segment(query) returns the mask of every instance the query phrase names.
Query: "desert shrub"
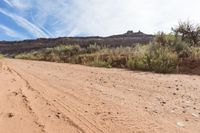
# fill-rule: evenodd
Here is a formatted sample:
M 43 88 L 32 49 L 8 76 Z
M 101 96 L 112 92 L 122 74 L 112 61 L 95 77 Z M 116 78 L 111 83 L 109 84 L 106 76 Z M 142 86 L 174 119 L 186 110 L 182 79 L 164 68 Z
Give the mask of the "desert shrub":
M 170 33 L 171 34 L 166 34 L 162 32 L 159 32 L 156 36 L 153 43 L 160 46 L 164 46 L 169 47 L 175 51 L 178 55 L 179 58 L 187 58 L 190 54 L 190 49 L 189 44 L 181 39 L 181 38 Z
M 166 34 L 163 32 L 158 32 L 155 37 L 154 39 L 154 43 L 158 45 L 165 46 L 173 46 L 177 39 L 176 36 L 170 33 L 171 34 Z
M 0 58 L 1 60 L 4 56 L 5 55 L 0 54 Z
M 191 49 L 187 43 L 179 39 L 177 39 L 174 44 L 172 48 L 177 52 L 179 58 L 185 58 L 189 57 L 189 56 L 191 53 Z
M 199 46 L 200 44 L 200 25 L 197 24 L 197 25 L 191 23 L 190 21 L 184 22 L 180 21 L 182 22 L 179 22 L 178 27 L 177 25 L 174 29 L 173 27 L 172 29 L 174 33 L 177 37 L 181 37 L 182 40 L 186 42 L 191 46 Z
M 97 58 L 98 59 L 96 59 L 93 61 L 89 63 L 88 64 L 88 65 L 98 67 L 102 67 L 111 68 L 111 66 L 110 62 L 101 60 Z
M 134 52 L 132 56 L 129 56 L 127 63 L 128 68 L 135 70 L 148 70 L 150 68 L 148 61 L 148 54 L 146 53 L 149 53 L 149 46 L 146 45 L 146 46 L 137 45 L 134 50 L 133 52 Z
M 86 48 L 86 52 L 89 53 L 93 53 L 98 51 L 102 49 L 100 46 L 95 43 L 95 44 L 88 45 L 90 46 Z
M 63 62 L 81 64 L 99 67 L 110 67 L 127 68 L 136 70 L 140 70 L 160 72 L 165 73 L 175 71 L 177 64 L 177 57 L 176 52 L 173 51 L 173 48 L 166 46 L 154 44 L 144 45 L 138 44 L 135 48 L 129 47 L 121 47 L 109 49 L 107 48 L 101 49 L 97 51 L 95 49 L 92 54 L 90 49 L 89 54 L 87 50 L 88 49 L 83 49 L 78 46 L 63 46 L 63 45 L 53 48 L 48 48 L 37 51 L 33 51 L 29 53 L 24 53 L 16 56 L 16 58 L 30 59 L 35 60 L 41 60 L 57 62 Z M 177 48 L 177 52 L 180 49 L 181 52 L 182 48 Z
M 127 64 L 128 68 L 136 70 L 142 70 L 158 72 L 162 73 L 166 73 L 175 71 L 178 63 L 178 58 L 176 54 L 169 48 L 164 46 L 160 46 L 151 44 L 152 45 L 140 46 L 136 47 L 136 50 L 134 51 L 134 55 L 128 59 Z
M 189 57 L 190 60 L 200 61 L 200 47 L 192 47 L 191 49 L 191 53 Z
M 79 55 L 81 53 L 81 49 L 80 47 L 75 45 L 76 46 L 68 45 L 62 45 L 52 48 L 47 48 L 36 51 L 31 51 L 31 52 L 19 54 L 15 56 L 15 58 L 26 59 L 36 60 L 40 60 L 56 62 L 68 62 L 69 58 L 75 55 Z
M 37 51 L 33 51 L 29 53 L 22 53 L 15 56 L 14 58 L 19 59 L 24 59 L 37 60 L 42 60 L 42 56 L 39 56 Z
M 170 48 L 166 47 L 164 47 L 160 46 L 162 47 L 158 47 L 151 49 L 150 48 L 150 52 L 149 55 L 147 59 L 149 58 L 149 63 L 150 69 L 151 69 L 156 72 L 166 73 L 175 71 L 178 64 L 178 59 L 177 54 L 173 52 Z

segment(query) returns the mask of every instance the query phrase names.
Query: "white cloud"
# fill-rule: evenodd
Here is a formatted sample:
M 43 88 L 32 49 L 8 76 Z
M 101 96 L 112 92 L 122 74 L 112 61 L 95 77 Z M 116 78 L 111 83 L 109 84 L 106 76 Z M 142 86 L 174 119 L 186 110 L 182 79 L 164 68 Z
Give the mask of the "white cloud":
M 11 0 L 2 0 L 5 2 L 10 6 L 13 7 L 13 4 L 9 1 Z
M 23 35 L 16 31 L 15 31 L 8 27 L 4 25 L 1 25 L 0 23 L 0 29 L 2 29 L 5 34 L 11 37 L 21 39 L 27 38 L 27 37 Z
M 31 5 L 31 1 L 27 0 L 4 0 L 4 2 L 5 2 L 12 7 L 14 7 L 25 10 L 30 8 L 32 4 Z
M 136 31 L 140 30 L 147 33 L 154 33 L 161 30 L 168 32 L 171 30 L 171 27 L 177 24 L 179 20 L 185 20 L 189 19 L 195 22 L 200 22 L 199 11 L 200 13 L 200 7 L 199 9 L 200 1 L 196 0 L 191 1 L 187 0 L 123 0 L 108 0 L 104 1 L 100 0 L 41 0 L 43 1 L 35 0 L 3 0 L 10 5 L 12 5 L 19 8 L 22 14 L 25 18 L 32 16 L 33 23 L 27 25 L 27 23 L 31 23 L 28 20 L 21 18 L 20 21 L 17 19 L 18 23 L 20 23 L 24 28 L 28 29 L 32 33 L 36 33 L 31 29 L 37 29 L 36 32 L 39 33 L 37 36 L 44 36 L 44 34 L 48 36 L 52 34 L 55 36 L 74 36 L 82 34 L 93 35 L 99 35 L 106 36 L 108 35 L 126 32 L 128 30 L 132 30 Z M 28 9 L 30 12 L 26 13 Z M 14 19 L 16 20 L 16 17 L 12 17 Z M 23 8 L 24 4 L 26 6 Z
M 6 11 L 0 8 L 0 13 L 1 13 L 9 17 L 14 20 L 17 24 L 31 33 L 32 33 L 33 36 L 38 37 L 50 37 L 50 35 L 49 35 L 43 31 L 34 24 L 29 21 L 26 19 L 22 17 L 12 13 Z

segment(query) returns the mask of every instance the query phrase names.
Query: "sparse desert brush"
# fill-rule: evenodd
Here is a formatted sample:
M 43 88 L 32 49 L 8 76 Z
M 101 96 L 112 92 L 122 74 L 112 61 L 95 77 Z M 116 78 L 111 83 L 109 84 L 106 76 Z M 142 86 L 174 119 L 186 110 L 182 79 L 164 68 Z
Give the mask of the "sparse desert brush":
M 180 21 L 178 25 L 179 26 L 177 26 L 173 28 L 172 29 L 172 30 L 176 36 L 177 37 L 181 37 L 181 40 L 187 42 L 189 46 L 193 46 L 195 47 L 200 46 L 200 25 L 198 24 L 193 24 L 193 23 L 189 21 L 185 21 L 185 22 Z
M 102 67 L 111 68 L 111 66 L 110 62 L 104 61 L 97 58 L 98 59 L 96 59 L 88 64 L 88 65 L 98 67 Z
M 165 46 L 152 44 L 146 45 L 139 44 L 135 47 L 130 47 L 106 48 L 100 49 L 99 51 L 93 50 L 89 50 L 89 53 L 86 47 L 86 49 L 85 49 L 78 46 L 65 46 L 61 45 L 54 48 L 48 48 L 36 51 L 33 51 L 29 53 L 25 53 L 17 55 L 16 58 L 29 59 L 36 60 L 40 60 L 56 62 L 74 63 L 87 65 L 99 67 L 110 67 L 127 68 L 135 70 L 140 70 L 160 72 L 165 73 L 174 71 L 176 69 L 177 61 L 177 57 L 176 52 L 173 52 L 170 48 Z M 93 51 L 93 53 L 90 52 Z
M 190 59 L 191 60 L 200 61 L 200 47 L 192 47 L 191 49 L 191 53 L 189 57 Z
M 39 54 L 41 53 L 38 51 L 30 51 L 32 52 L 27 52 L 15 55 L 14 58 L 19 59 L 23 59 L 36 60 L 43 60 L 43 56 Z
M 0 55 L 0 59 L 2 59 L 4 57 L 1 53 Z
M 158 72 L 164 73 L 168 73 L 176 71 L 176 70 L 178 63 L 178 57 L 176 53 L 171 50 L 171 48 L 167 47 L 165 47 L 161 46 L 161 47 L 155 49 L 154 48 L 152 52 L 150 48 L 150 52 L 147 59 L 149 58 L 149 60 L 146 60 L 149 62 L 150 70 L 152 69 L 153 71 Z
M 148 45 L 142 46 L 140 46 L 139 45 L 135 48 L 134 55 L 129 57 L 127 64 L 128 68 L 135 70 L 139 70 L 152 71 L 162 73 L 167 73 L 175 71 L 178 64 L 178 59 L 177 54 L 173 52 L 170 48 L 163 46 L 156 45 L 152 44 Z
M 79 46 L 75 45 L 74 46 L 70 45 L 62 45 L 52 48 L 47 48 L 41 49 L 37 51 L 33 51 L 26 53 L 22 53 L 15 56 L 15 58 L 22 59 L 23 59 L 40 60 L 56 62 L 67 62 L 67 59 L 72 56 L 75 55 L 76 55 L 80 54 L 81 50 L 81 48 Z
M 102 49 L 100 46 L 95 43 L 96 44 L 90 44 L 89 47 L 86 48 L 86 52 L 89 53 L 93 53 L 98 51 Z
M 151 43 L 144 45 L 143 44 L 133 45 L 133 47 L 122 47 L 123 43 L 120 47 L 114 47 L 110 48 L 95 44 L 87 45 L 81 47 L 77 45 L 62 45 L 52 48 L 46 48 L 35 51 L 33 51 L 26 53 L 18 54 L 15 58 L 38 60 L 69 63 L 81 64 L 100 67 L 109 67 L 126 68 L 134 70 L 152 71 L 162 73 L 166 73 L 177 72 L 180 67 L 184 68 L 184 66 L 187 67 L 187 63 L 194 64 L 190 62 L 200 62 L 200 47 L 198 47 L 200 41 L 199 37 L 200 33 L 199 27 L 193 27 L 195 26 L 188 23 L 180 23 L 179 26 L 173 29 L 172 33 L 168 34 L 161 32 L 155 35 L 155 39 Z M 187 26 L 191 26 L 195 29 L 188 29 Z M 195 32 L 198 37 L 194 38 Z M 185 36 L 184 32 L 188 32 Z
M 145 61 L 147 61 L 146 57 L 147 58 L 146 54 L 147 56 L 147 52 L 149 52 L 148 48 L 150 47 L 147 46 L 137 45 L 134 50 L 133 53 L 133 55 L 130 55 L 128 58 L 127 65 L 129 69 L 136 70 L 146 70 L 150 67 L 146 66 L 149 64 Z
M 166 46 L 170 46 L 174 45 L 175 41 L 176 43 L 177 37 L 171 33 L 170 34 L 166 34 L 163 32 L 158 32 L 155 37 L 154 39 L 154 43 L 158 45 Z

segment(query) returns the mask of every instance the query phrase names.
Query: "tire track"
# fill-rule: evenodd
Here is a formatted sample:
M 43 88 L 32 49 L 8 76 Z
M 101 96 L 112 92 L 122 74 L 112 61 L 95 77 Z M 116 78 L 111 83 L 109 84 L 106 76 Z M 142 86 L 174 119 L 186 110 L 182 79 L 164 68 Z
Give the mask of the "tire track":
M 70 106 L 66 104 L 60 99 L 59 98 L 52 95 L 50 96 L 46 95 L 48 94 L 49 93 L 45 91 L 46 92 L 42 92 L 44 93 L 42 94 L 47 96 L 45 97 L 49 97 L 53 98 L 55 103 L 60 107 L 69 112 L 70 112 L 70 115 L 73 115 L 74 118 L 78 120 L 76 121 L 82 122 L 80 123 L 85 125 L 85 127 L 86 127 L 90 130 L 92 131 L 90 132 L 97 132 L 97 131 L 101 133 L 104 133 L 104 131 L 98 127 L 82 115 L 78 113 L 81 113 L 79 112 L 78 112 L 76 108 L 79 106 L 74 107 L 72 102 L 70 105 Z M 62 118 L 66 121 L 67 121 L 73 126 L 78 127 L 76 128 L 81 129 L 82 132 L 86 132 L 85 131 L 72 121 L 68 116 L 64 115 L 64 114 L 63 112 L 60 118 Z M 70 97 L 74 99 L 78 98 L 79 97 L 73 96 L 74 95 L 67 93 L 69 92 L 64 92 L 62 91 L 58 88 L 52 85 L 48 84 L 48 87 L 52 88 L 53 90 L 57 90 L 61 93 L 64 93 Z M 43 80 L 38 77 L 27 72 L 27 74 L 31 76 L 36 79 L 39 79 L 41 81 Z M 27 87 L 34 91 L 37 91 L 39 95 L 40 93 L 40 92 L 34 89 L 32 88 L 34 87 L 28 86 Z M 50 104 L 53 105 L 57 110 L 57 108 L 54 104 Z M 43 97 L 47 102 L 48 100 Z M 55 112 L 56 114 L 57 116 L 57 112 Z M 81 109 L 80 106 L 79 108 Z M 60 112 L 62 111 L 57 111 Z M 44 90 L 46 89 L 42 90 L 44 91 Z M 74 108 L 71 108 L 72 107 Z M 60 117 L 60 114 L 59 115 Z M 86 124 L 87 123 L 89 124 Z
M 19 94 L 22 99 L 23 102 L 28 111 L 32 116 L 34 118 L 34 122 L 40 129 L 42 133 L 46 133 L 45 129 L 45 125 L 43 125 L 43 124 L 39 122 L 39 118 L 38 117 L 33 110 L 27 97 L 27 96 L 24 95 L 22 90 L 20 87 L 19 92 Z M 12 74 L 13 74 L 13 72 L 19 76 L 22 80 L 24 80 L 20 74 L 14 70 L 10 68 L 10 67 L 6 65 L 7 70 Z M 27 81 L 25 81 L 27 89 L 31 89 L 32 90 L 30 85 L 29 85 Z
M 36 93 L 38 97 L 39 96 L 42 99 L 47 103 L 47 105 L 51 105 L 51 108 L 53 105 L 54 109 L 50 109 L 54 114 L 56 116 L 60 119 L 61 119 L 77 129 L 82 133 L 87 133 L 73 121 L 63 113 L 59 110 L 57 108 L 53 103 L 50 104 L 50 102 L 40 94 L 42 93 L 38 91 L 33 88 L 28 81 L 24 78 L 23 77 L 22 75 L 15 70 L 10 68 L 10 67 L 7 66 L 8 70 L 12 73 L 12 71 L 15 72 L 18 77 L 24 81 L 27 89 L 31 91 Z M 34 117 L 35 119 L 34 123 L 40 128 L 43 133 L 46 133 L 45 129 L 45 125 L 40 123 L 38 117 L 35 113 L 30 105 L 28 100 L 26 96 L 23 93 L 21 88 L 19 92 L 22 98 L 25 105 L 29 111 Z
M 73 117 L 83 124 L 90 130 L 92 131 L 90 132 L 97 132 L 97 131 L 101 133 L 104 133 L 104 131 L 98 127 L 85 117 L 81 114 L 80 113 L 77 109 L 78 107 L 81 111 L 81 107 L 77 106 L 79 105 L 74 106 L 74 103 L 71 103 L 70 106 L 66 104 L 63 101 L 62 103 L 62 99 L 59 99 L 59 98 L 52 95 L 49 97 L 52 97 L 53 98 L 55 103 L 62 108 L 67 111 L 70 112 L 71 115 L 73 115 Z M 50 84 L 48 84 L 48 88 L 53 88 L 51 89 L 61 92 L 59 93 L 63 93 L 67 95 L 71 98 L 75 100 L 80 100 L 79 98 L 75 96 L 70 93 L 66 92 L 64 92 L 55 86 L 54 86 Z M 67 121 L 73 122 L 72 124 L 74 125 L 75 124 L 70 118 L 65 115 L 64 114 L 64 118 L 68 120 Z M 35 78 L 40 80 L 41 81 L 43 80 L 38 77 L 29 73 L 29 75 L 33 76 Z M 44 91 L 46 92 L 42 92 L 48 97 L 48 95 L 45 94 L 49 94 L 44 89 L 43 91 Z M 78 126 L 77 123 L 76 125 Z

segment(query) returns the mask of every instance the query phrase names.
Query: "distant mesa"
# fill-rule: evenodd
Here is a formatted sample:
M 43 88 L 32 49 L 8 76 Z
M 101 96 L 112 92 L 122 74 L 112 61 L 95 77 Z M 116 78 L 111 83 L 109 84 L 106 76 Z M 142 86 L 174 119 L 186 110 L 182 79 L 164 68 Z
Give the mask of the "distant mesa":
M 147 36 L 149 35 L 142 32 L 139 30 L 138 32 L 134 32 L 131 30 L 127 31 L 126 33 L 117 35 L 109 36 L 112 37 L 140 37 Z M 151 35 L 150 34 L 150 36 L 151 36 Z
M 138 32 L 134 32 L 131 30 L 127 31 L 124 35 L 129 36 L 140 35 L 144 35 L 144 33 L 139 30 Z

